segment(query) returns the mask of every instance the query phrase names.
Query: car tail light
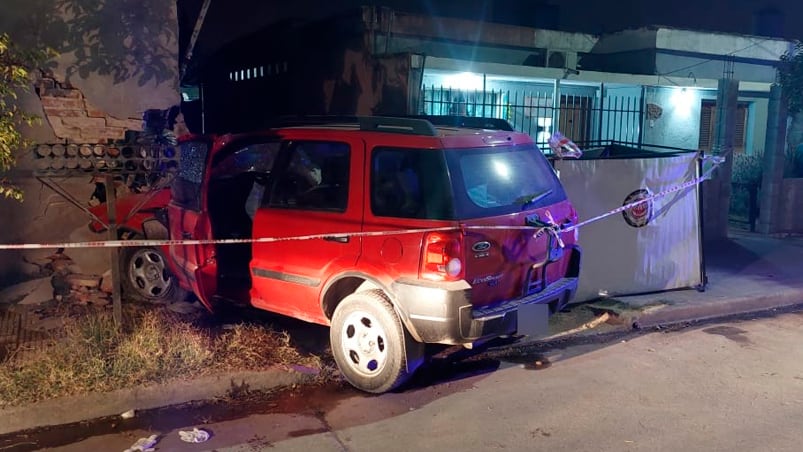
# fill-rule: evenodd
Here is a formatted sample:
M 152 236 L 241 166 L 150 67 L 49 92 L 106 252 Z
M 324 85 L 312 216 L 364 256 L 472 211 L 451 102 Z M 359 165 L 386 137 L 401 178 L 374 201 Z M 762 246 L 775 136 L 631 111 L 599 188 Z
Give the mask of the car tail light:
M 428 233 L 425 237 L 423 254 L 421 262 L 420 274 L 420 278 L 425 279 L 439 281 L 455 281 L 464 278 L 464 266 L 462 258 L 461 243 L 461 237 L 459 233 Z

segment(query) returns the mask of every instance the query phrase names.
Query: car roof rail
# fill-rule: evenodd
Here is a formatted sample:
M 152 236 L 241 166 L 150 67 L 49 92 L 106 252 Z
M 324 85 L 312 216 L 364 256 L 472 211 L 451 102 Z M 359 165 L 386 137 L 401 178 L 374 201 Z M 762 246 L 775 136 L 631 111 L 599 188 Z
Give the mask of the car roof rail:
M 424 119 L 436 126 L 458 127 L 462 128 L 481 129 L 508 131 L 515 131 L 512 125 L 506 120 L 497 118 L 461 116 L 453 115 L 414 115 L 407 118 Z
M 418 118 L 403 116 L 366 116 L 332 115 L 313 115 L 311 116 L 284 116 L 279 118 L 270 125 L 274 127 L 282 127 L 343 124 L 353 124 L 358 126 L 360 130 L 393 133 L 433 136 L 439 135 L 432 123 L 423 118 Z
M 421 135 L 430 136 L 437 136 L 438 133 L 433 124 L 425 119 L 406 117 L 384 116 L 364 116 L 358 118 L 360 130 Z

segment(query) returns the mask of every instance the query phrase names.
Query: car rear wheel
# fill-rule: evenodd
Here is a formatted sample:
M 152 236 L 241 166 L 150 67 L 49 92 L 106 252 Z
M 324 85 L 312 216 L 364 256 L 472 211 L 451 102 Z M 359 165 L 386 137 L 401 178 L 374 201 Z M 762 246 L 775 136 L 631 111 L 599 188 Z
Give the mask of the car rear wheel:
M 348 296 L 336 308 L 331 323 L 330 338 L 333 355 L 338 366 L 345 377 L 353 386 L 364 391 L 374 393 L 383 393 L 399 387 L 409 379 L 423 360 L 424 352 L 424 345 L 412 339 L 388 300 L 380 290 L 374 290 L 355 293 Z
M 170 271 L 162 252 L 156 248 L 150 247 L 124 248 L 121 252 L 121 264 L 122 288 L 126 297 L 132 300 L 162 303 L 185 300 L 188 293 L 180 287 L 175 277 Z

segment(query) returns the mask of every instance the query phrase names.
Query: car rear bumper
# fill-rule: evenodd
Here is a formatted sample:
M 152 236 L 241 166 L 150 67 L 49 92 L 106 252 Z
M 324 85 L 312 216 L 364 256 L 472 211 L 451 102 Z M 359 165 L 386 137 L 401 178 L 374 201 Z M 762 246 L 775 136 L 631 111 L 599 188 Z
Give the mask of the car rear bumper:
M 518 310 L 521 305 L 555 303 L 554 307 L 559 308 L 568 303 L 577 289 L 578 277 L 567 277 L 554 282 L 538 293 L 496 304 L 492 306 L 476 309 L 470 303 L 471 286 L 465 281 L 439 283 L 414 280 L 399 280 L 393 284 L 393 289 L 402 318 L 415 339 L 421 342 L 453 345 L 470 343 L 482 340 L 514 333 L 518 325 Z

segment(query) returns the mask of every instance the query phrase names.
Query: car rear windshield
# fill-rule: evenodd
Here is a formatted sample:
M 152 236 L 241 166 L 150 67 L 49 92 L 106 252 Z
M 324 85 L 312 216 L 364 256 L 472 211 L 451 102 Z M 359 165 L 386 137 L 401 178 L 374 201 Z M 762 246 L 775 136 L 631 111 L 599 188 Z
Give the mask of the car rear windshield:
M 452 182 L 455 200 L 455 208 L 458 218 L 463 219 L 502 215 L 553 204 L 566 199 L 564 191 L 552 167 L 540 150 L 534 144 L 523 145 L 449 150 L 445 152 Z
M 479 148 L 438 150 L 399 148 L 375 148 L 372 154 L 371 195 L 371 208 L 374 215 L 384 217 L 449 220 L 459 220 L 508 214 L 555 203 L 565 199 L 565 194 L 550 164 L 535 145 L 520 145 Z

